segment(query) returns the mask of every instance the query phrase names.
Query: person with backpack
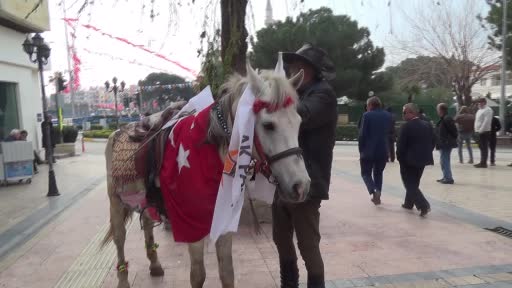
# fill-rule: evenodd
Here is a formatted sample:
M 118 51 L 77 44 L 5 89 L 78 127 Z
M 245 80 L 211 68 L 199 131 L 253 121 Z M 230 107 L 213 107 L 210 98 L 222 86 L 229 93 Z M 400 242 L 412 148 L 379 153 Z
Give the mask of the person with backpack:
M 444 103 L 440 103 L 437 107 L 437 112 L 440 118 L 436 126 L 436 130 L 437 140 L 436 148 L 440 151 L 440 160 L 443 178 L 436 181 L 442 184 L 454 184 L 454 180 L 452 175 L 451 166 L 451 155 L 452 149 L 457 147 L 457 141 L 458 135 L 457 128 L 454 121 L 452 117 L 448 115 L 448 105 Z

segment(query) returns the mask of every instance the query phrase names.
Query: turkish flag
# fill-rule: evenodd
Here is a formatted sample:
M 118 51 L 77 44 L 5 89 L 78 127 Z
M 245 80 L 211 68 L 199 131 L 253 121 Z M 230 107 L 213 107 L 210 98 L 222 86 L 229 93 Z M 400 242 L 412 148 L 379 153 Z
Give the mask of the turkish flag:
M 179 121 L 174 127 L 166 144 L 160 175 L 161 189 L 167 214 L 170 220 L 175 241 L 190 243 L 196 242 L 207 236 L 210 232 L 216 200 L 223 169 L 223 162 L 215 145 L 206 143 L 207 131 L 211 106 L 195 115 L 191 115 Z

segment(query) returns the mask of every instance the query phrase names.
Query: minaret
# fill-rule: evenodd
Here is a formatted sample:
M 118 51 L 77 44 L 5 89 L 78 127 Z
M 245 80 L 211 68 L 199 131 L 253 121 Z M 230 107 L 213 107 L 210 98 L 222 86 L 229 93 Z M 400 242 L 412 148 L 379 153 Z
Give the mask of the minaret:
M 266 12 L 265 25 L 265 26 L 269 26 L 274 22 L 273 17 L 273 12 L 271 2 L 271 0 L 267 0 Z

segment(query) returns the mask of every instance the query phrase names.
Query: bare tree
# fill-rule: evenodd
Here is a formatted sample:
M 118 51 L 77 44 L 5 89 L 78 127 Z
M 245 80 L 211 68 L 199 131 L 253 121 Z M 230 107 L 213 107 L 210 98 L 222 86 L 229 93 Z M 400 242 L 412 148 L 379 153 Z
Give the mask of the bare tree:
M 402 11 L 409 26 L 409 31 L 405 36 L 397 37 L 395 47 L 411 56 L 426 56 L 435 57 L 442 60 L 441 64 L 446 66 L 442 70 L 446 72 L 459 105 L 470 105 L 472 101 L 471 92 L 473 86 L 481 79 L 493 71 L 493 67 L 500 62 L 499 55 L 488 46 L 487 39 L 488 34 L 476 18 L 482 7 L 484 1 L 474 0 L 466 0 L 462 1 L 453 0 L 449 1 L 419 1 L 412 14 Z M 418 67 L 419 72 L 425 67 Z

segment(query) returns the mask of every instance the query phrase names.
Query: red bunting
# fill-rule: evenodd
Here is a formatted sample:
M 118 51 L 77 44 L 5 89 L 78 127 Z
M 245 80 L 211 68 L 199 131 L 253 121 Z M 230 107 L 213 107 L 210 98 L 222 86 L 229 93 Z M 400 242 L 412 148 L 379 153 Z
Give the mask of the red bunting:
M 131 46 L 142 50 L 155 56 L 165 60 L 173 64 L 190 73 L 197 78 L 197 72 L 194 70 L 185 66 L 178 62 L 170 59 L 165 56 L 155 52 L 147 48 L 142 45 L 136 44 L 124 38 L 114 36 L 111 34 L 102 31 L 101 29 L 89 24 L 79 24 L 83 27 L 97 32 L 112 39 L 122 42 Z M 75 18 L 64 18 L 63 21 L 65 21 L 69 26 L 73 27 L 72 23 L 79 21 Z

